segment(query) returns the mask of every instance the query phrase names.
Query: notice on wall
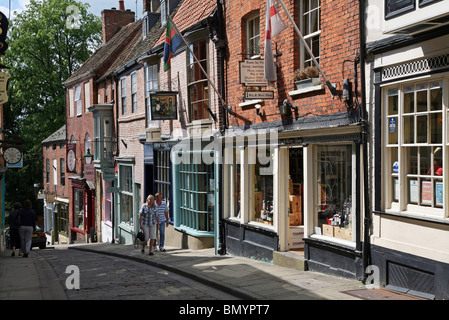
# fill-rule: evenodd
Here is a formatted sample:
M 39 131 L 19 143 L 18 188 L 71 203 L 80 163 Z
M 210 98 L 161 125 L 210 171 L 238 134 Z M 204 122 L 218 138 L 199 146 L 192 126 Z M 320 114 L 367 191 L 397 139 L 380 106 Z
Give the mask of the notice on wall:
M 409 188 L 410 196 L 410 202 L 414 203 L 418 203 L 419 196 L 418 181 L 416 180 L 410 180 L 410 190 Z
M 240 83 L 246 86 L 267 86 L 267 82 L 265 78 L 264 60 L 245 60 L 239 62 L 240 79 Z

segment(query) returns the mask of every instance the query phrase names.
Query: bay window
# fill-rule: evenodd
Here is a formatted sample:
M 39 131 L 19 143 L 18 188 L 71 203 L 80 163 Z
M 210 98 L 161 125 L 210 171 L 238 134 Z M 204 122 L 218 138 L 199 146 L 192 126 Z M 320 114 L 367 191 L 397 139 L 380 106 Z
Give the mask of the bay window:
M 192 54 L 189 54 L 188 67 L 188 84 L 189 106 L 189 116 L 190 122 L 198 120 L 209 119 L 209 89 L 207 77 L 201 69 L 200 64 L 205 71 L 208 72 L 208 60 L 207 58 L 208 52 L 207 48 L 208 40 L 201 40 L 190 45 L 193 52 L 198 59 L 199 63 L 193 58 Z
M 444 103 L 444 80 L 432 80 L 423 82 L 411 83 L 385 88 L 384 110 L 386 122 L 385 131 L 385 167 L 384 171 L 386 180 L 385 199 L 385 208 L 392 211 L 437 216 L 441 218 L 445 217 L 444 211 L 445 203 L 443 188 L 447 182 L 447 178 L 444 173 L 445 153 L 448 137 L 444 134 L 445 120 L 443 112 L 447 109 Z

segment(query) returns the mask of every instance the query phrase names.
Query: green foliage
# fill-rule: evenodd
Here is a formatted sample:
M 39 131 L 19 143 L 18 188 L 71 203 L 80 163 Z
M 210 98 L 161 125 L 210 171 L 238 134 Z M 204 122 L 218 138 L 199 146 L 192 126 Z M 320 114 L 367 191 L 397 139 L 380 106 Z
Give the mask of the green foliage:
M 1 62 L 12 69 L 7 70 L 11 76 L 8 88 L 9 103 L 5 105 L 4 116 L 5 128 L 12 130 L 24 140 L 24 168 L 18 171 L 8 170 L 6 180 L 6 194 L 7 206 L 16 201 L 22 201 L 28 198 L 34 199 L 36 195 L 32 185 L 42 181 L 42 141 L 61 127 L 65 122 L 65 91 L 62 84 L 87 59 L 101 42 L 101 22 L 100 18 L 88 12 L 89 5 L 71 0 L 31 0 L 26 9 L 11 20 L 8 35 L 9 48 Z

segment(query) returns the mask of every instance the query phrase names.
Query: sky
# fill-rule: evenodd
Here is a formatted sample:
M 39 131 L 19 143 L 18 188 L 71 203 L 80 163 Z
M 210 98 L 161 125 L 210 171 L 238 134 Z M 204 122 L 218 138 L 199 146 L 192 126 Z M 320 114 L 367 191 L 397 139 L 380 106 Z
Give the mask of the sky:
M 0 11 L 4 13 L 6 17 L 13 19 L 13 11 L 21 11 L 25 9 L 28 2 L 29 4 L 29 0 L 0 0 Z M 119 0 L 103 0 L 87 1 L 77 0 L 77 1 L 90 4 L 90 11 L 101 18 L 101 11 L 104 9 L 110 9 L 113 7 L 119 8 Z M 125 0 L 125 8 L 133 11 L 137 13 L 137 19 L 141 18 L 142 14 L 142 0 Z M 11 4 L 11 17 L 9 14 L 9 7 Z M 136 3 L 137 5 L 137 11 L 136 8 Z

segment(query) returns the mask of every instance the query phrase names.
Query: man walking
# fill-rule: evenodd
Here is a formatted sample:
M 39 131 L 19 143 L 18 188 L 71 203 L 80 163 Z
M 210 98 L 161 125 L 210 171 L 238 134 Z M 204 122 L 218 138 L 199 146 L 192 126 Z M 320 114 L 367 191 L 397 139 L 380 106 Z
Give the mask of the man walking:
M 159 250 L 163 252 L 165 251 L 164 247 L 165 239 L 165 228 L 168 227 L 169 223 L 169 217 L 168 208 L 166 202 L 162 200 L 163 197 L 161 193 L 157 192 L 155 195 L 156 203 L 156 208 L 159 219 L 158 230 L 159 238 L 159 242 L 155 243 L 155 251 L 157 248 L 157 243 L 159 244 Z

